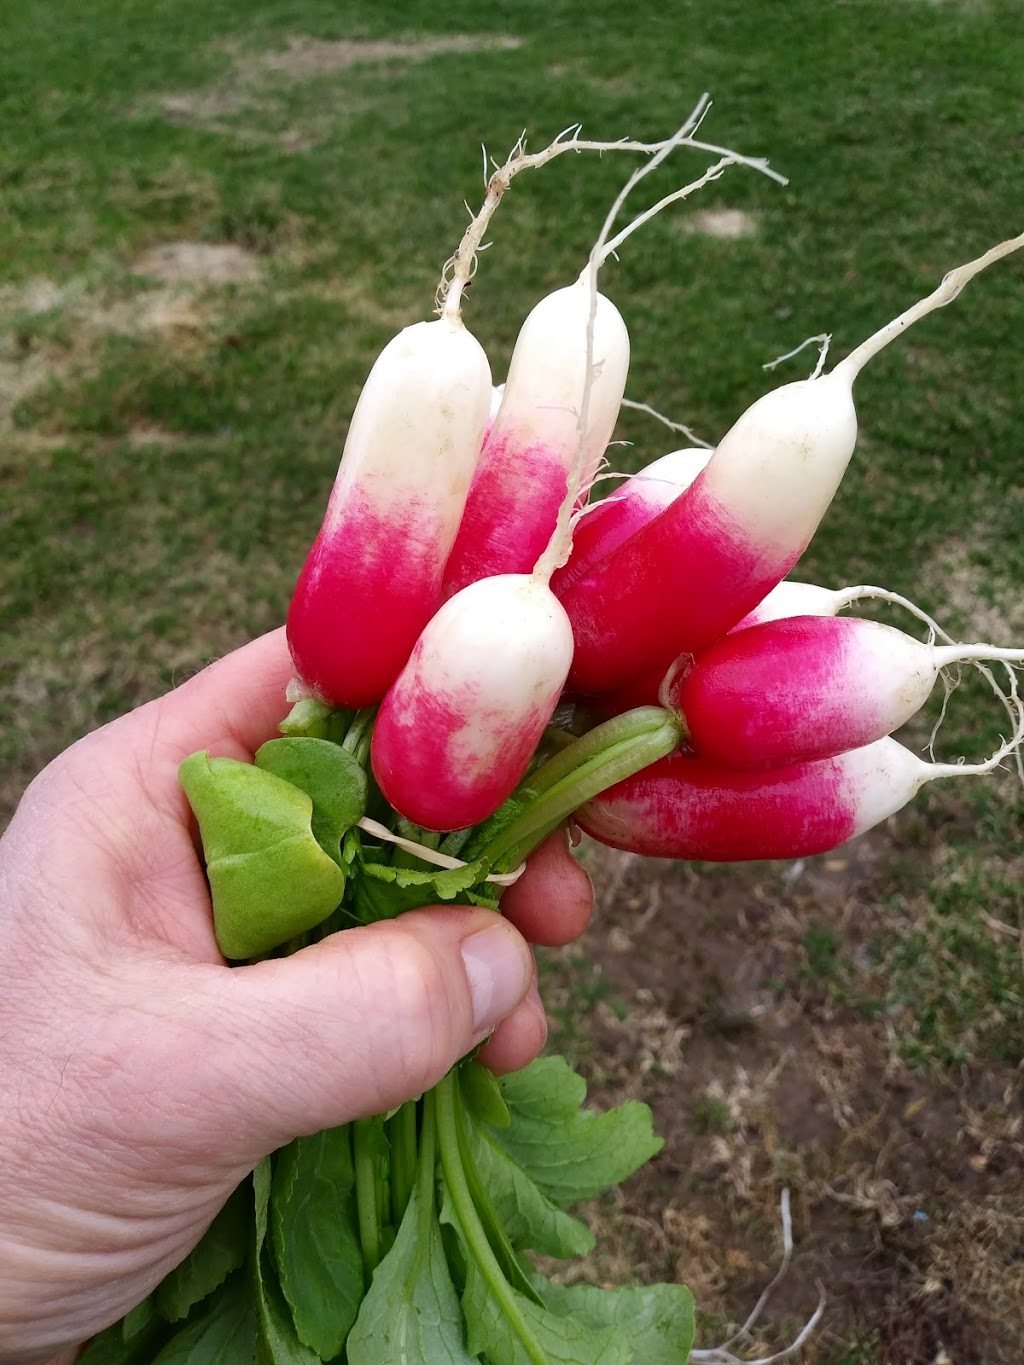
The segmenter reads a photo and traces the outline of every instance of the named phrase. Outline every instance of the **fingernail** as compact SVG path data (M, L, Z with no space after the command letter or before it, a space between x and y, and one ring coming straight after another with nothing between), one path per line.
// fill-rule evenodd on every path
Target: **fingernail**
M461 948L472 999L474 1031L482 1033L490 1030L513 1010L527 992L531 978L531 965L514 931L505 925L495 924L464 939Z

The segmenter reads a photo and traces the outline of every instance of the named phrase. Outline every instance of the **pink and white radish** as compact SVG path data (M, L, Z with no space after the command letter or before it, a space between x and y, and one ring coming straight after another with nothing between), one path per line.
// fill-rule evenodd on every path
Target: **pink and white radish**
M587 833L605 844L648 856L724 862L802 857L825 852L868 830L904 807L928 781L989 773L1021 744L1021 726L1015 736L987 761L970 765L927 763L890 737L834 757L761 772L738 772L706 760L680 754L672 754L602 793L579 810L574 818Z
M690 742L699 757L736 769L763 769L825 758L872 743L899 728L922 707L943 668L961 662L988 660L1024 663L1024 650L1005 650L978 644L940 646L921 642L891 626L860 618L800 616L763 623L728 635L698 655L677 689L677 703L689 731Z
M557 703L572 658L572 632L563 608L544 583L527 575L503 575L469 585L443 605L420 636L408 664L382 704L374 727L371 754L374 774L386 799L407 819L434 831L464 828L486 819L511 793L524 774Z
M758 604L731 629L730 634L754 625L798 616L828 617L837 615L843 608L864 597L878 595L882 590L861 587L836 590L797 580L785 579L773 588L762 601Z
M783 580L746 616L728 634L733 634L752 625L797 616L832 616L853 602L865 597L879 596L911 607L915 614L924 615L903 599L882 589L863 587L834 590L794 580ZM667 668L661 666L611 692L594 699L594 706L600 715L613 715L642 706L659 704L672 705L674 695L689 663L689 656L683 656Z
M501 403L487 438L471 488L464 515L443 579L446 597L480 578L497 574L530 572L551 539L579 447L583 446L581 483L586 486L611 438L625 386L629 360L629 337L618 309L601 294L594 295L589 267L573 285L553 292L538 303L524 322L515 346ZM592 376L584 431L579 428L587 377Z
M551 589L559 595L659 514L691 485L706 466L713 452L705 447L688 447L666 454L630 477L611 495L587 507L576 521L569 560L552 574Z
M340 707L362 707L379 702L406 662L419 633L440 604L443 568L455 539L479 453L492 393L490 369L482 348L457 317L419 323L405 329L386 346L372 368L353 413L341 463L323 523L298 580L287 617L288 643L299 676L318 698Z
M573 689L586 693L608 692L686 652L696 652L726 633L786 576L806 547L832 499L854 449L857 423L851 387L864 364L911 324L954 299L968 281L988 265L1024 245L1024 233L948 274L936 290L865 341L827 375L788 384L755 401L722 439L708 465L688 491L561 595L574 627L577 648L570 680Z

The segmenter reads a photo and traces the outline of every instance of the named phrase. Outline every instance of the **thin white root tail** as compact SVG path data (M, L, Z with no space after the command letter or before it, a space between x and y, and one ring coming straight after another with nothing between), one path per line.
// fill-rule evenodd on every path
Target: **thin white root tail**
M661 423L668 428L685 436L692 444L709 450L714 448L711 443L696 435L690 427L672 420L662 414L649 404L629 399L624 397L620 406L645 413Z
M872 599L884 600L905 609L928 627L930 645L940 640L949 647L958 644L928 613L902 595L874 585L860 585L840 590L837 611L859 600ZM1010 692L1005 692L991 670L980 657L966 660L979 672L1003 707L1016 731L1021 717L1021 705L1018 695L1017 675L1011 663L1000 657L1008 677ZM930 757L934 760L934 748L938 733L945 718L950 698L959 681L959 676L952 678L944 670L942 676L944 696L940 714L931 732L927 746ZM1020 742L1016 741L1009 753L1004 753L999 761L1008 756L1013 757L1019 780L1024 786L1024 756L1021 752ZM999 651L1001 656L1008 651Z
M443 317L453 319L460 317L462 295L476 268L476 257L481 249L484 235L496 209L513 178L523 170L538 168L566 152L585 152L628 151L661 159L675 146L688 139L699 127L710 105L710 97L704 94L680 129L672 138L652 143L637 141L625 138L614 141L587 140L580 137L581 124L572 125L561 132L547 147L536 153L526 152L525 131L519 138L503 164L490 163L495 170L487 177L488 157L484 148L485 197L480 209L468 226L457 250L444 267L436 298L437 311Z
M1010 701L1016 715L1016 726L1013 732L988 759L977 763L968 763L964 762L933 764L927 780L951 776L985 775L1000 767L1008 757L1016 757L1019 771L1020 746L1024 743L1024 704L1021 700L1018 689L1018 681L1015 673L1011 673Z
M846 356L833 370L833 374L845 374L851 384L865 364L917 321L956 299L967 283L990 265L1024 246L1024 233L998 244L976 259L948 272L939 285L930 295L914 304L867 339Z
M823 370L832 338L830 334L825 333L806 338L803 342L788 352L762 365L762 369L769 371L773 370L781 364L799 354L809 346L817 344L819 348L818 360L810 378L814 379L819 377Z
M359 828L374 837L393 844L442 869L452 870L468 866L463 860L441 852L410 839L397 835L385 826L368 817L362 817L357 823ZM525 870L525 862L508 873L491 875L488 879L491 883L501 886L508 886L516 882Z
M690 1357L691 1362L699 1362L703 1365L772 1365L793 1355L804 1345L820 1321L827 1302L824 1290L819 1284L819 1300L816 1308L798 1335L790 1345L768 1356L744 1359L734 1354L731 1348L751 1332L775 1290L785 1277L792 1259L793 1243L789 1190L783 1189L780 1199L780 1215L782 1224L783 1252L779 1268L763 1292L742 1326L723 1342L715 1347L692 1350Z

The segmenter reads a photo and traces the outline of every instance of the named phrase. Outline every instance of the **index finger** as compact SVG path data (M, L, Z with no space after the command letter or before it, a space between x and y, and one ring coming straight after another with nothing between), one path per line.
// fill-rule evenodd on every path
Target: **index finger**
M256 749L275 734L288 709L285 689L294 672L282 627L219 659L175 689L91 733L66 753L61 762L105 774L108 786L124 785L114 781L116 774L140 787L156 808L181 812L184 801L177 779L178 766L190 753L207 748L214 756L251 760Z

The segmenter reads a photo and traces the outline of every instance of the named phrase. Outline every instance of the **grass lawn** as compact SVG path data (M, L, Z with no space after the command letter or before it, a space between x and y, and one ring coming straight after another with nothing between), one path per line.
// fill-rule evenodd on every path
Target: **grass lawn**
M944 271L1022 229L1024 23L1011 0L687 1L668 5L318 0L55 4L8 0L0 13L0 612L0 807L8 813L29 777L65 744L282 619L298 569L319 524L356 395L375 354L401 325L429 316L440 271L482 193L481 146L503 155L524 128L534 148L579 119L590 137L665 137L706 89L715 97L707 138L772 160L788 188L740 168L647 226L606 269L604 285L632 330L630 394L715 440L764 388L810 371L807 352L765 376L763 363L826 331L836 358L934 286ZM1022 850L1024 798L1008 776L933 788L887 828L836 856L793 867L654 867L593 852L602 912L584 944L544 962L557 1042L590 1073L598 1099L637 1093L654 1103L667 1154L615 1204L593 1209L608 1249L596 1273L681 1275L697 1292L707 1346L752 1305L776 1255L778 1191L794 1191L795 1266L761 1323L761 1349L791 1339L823 1280L831 1300L823 1329L800 1357L807 1365L1017 1361L1024 1325L1020 1072L1024 1038ZM912 597L964 638L1024 641L1024 484L1021 460L1024 259L1010 258L870 365L859 384L860 450L799 575L828 584L878 582ZM543 292L575 279L631 158L568 157L517 181L500 209L465 310L500 379L521 319ZM1005 718L981 687L969 682L953 700L938 752L981 758L996 745ZM633 410L624 414L614 465L625 471L671 448L671 433ZM704 161L682 151L644 183L649 200L699 173Z

